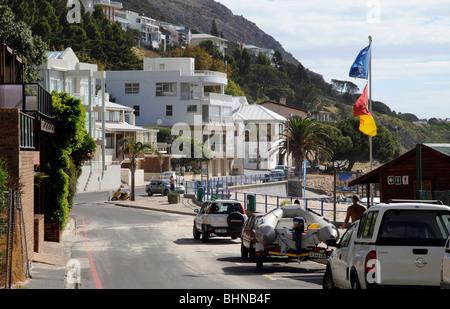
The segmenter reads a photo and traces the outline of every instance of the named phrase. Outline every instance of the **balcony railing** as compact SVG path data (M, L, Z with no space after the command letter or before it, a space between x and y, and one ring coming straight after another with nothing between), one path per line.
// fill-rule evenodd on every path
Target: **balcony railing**
M23 107L24 111L29 112L36 112L39 116L43 116L48 118L52 117L51 111L52 105L52 98L51 94L46 91L43 87L36 83L32 83L28 84L25 84L24 89L24 98L25 98Z
M20 112L20 146L21 150L33 150L35 149L34 126L34 117L31 116L22 112Z

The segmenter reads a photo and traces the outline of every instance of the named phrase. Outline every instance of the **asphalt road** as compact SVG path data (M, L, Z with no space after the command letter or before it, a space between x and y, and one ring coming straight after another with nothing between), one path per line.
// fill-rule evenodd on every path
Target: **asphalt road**
M263 270L256 270L255 263L240 257L240 239L232 240L228 238L211 238L207 244L192 238L193 217L116 206L104 203L107 193L91 193L77 196L71 214L76 218L77 233L67 239L71 244L71 257L80 263L81 268L79 288L84 289L255 289L320 289L325 266L314 262L286 263L280 259L265 264ZM137 198L144 192L137 190Z

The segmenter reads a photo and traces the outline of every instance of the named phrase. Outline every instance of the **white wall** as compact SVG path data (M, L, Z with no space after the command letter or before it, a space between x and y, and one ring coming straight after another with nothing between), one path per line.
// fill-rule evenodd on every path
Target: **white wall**
M82 166L82 173L78 180L77 192L88 192L104 190L116 190L120 187L121 183L121 169L120 165L107 165L105 172L103 173L99 170L94 170L91 172L91 166Z

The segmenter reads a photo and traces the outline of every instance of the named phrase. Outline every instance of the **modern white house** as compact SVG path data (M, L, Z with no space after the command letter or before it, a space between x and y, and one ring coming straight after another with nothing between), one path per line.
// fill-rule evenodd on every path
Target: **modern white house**
M79 62L78 58L70 47L63 51L53 51L47 53L48 61L41 66L42 86L48 91L66 92L73 97L79 98L87 113L87 129L90 135L96 142L97 150L93 159L82 167L83 172L79 179L78 191L91 191L101 189L117 189L121 183L121 161L124 159L117 142L124 136L133 136L137 141L156 143L157 130L148 130L134 125L134 109L109 101L109 95L105 90L105 84L106 72L97 70L97 65ZM130 119L131 123L126 122L126 118Z
M107 91L121 103L135 110L136 125L143 126L159 126L172 128L174 134L194 138L205 143L212 152L214 157L209 167L209 172L214 176L229 175L235 160L251 155L251 151L245 151L245 132L253 124L258 124L258 129L265 127L266 132L263 140L267 141L267 136L270 136L269 142L275 141L280 131L279 125L287 119L262 107L249 105L245 97L235 97L224 94L227 83L227 77L224 73L209 71L194 71L194 58L149 58L144 60L142 71L110 71L106 72ZM189 155L179 142L175 141L171 148L172 155ZM276 163L276 153L271 154L260 168L272 168ZM243 162L250 167L251 159Z
M89 12L93 12L94 10L94 6L99 4L102 8L106 17L112 22L116 22L116 11L121 10L123 7L122 3L120 2L108 0L81 0L86 11Z
M247 45L245 43L243 47L249 51L254 57L256 57L260 54L258 53L262 53L271 60L272 60L273 57L275 52L274 51L273 49L263 48L253 45Z
M212 41L213 45L224 55L225 55L227 47L227 44L228 40L208 34L202 33L200 34L192 34L191 39L191 45L196 46L200 44L201 42L209 40Z

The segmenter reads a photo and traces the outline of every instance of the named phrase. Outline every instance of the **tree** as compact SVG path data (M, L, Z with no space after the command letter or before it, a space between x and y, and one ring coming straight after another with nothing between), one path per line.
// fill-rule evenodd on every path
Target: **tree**
M211 27L210 34L214 36L219 37L219 31L218 31L215 19L213 19Z
M130 162L130 166L129 168L131 172L131 198L130 196L131 201L135 201L135 174L137 167L137 160L142 154L152 152L153 150L151 144L147 143L136 142L134 138L130 137L123 137L119 142L120 146L122 146L125 154L129 156Z
M39 80L39 67L47 60L46 52L48 48L46 44L42 41L41 37L32 34L30 27L24 21L17 21L13 12L8 6L0 5L0 40L7 43L10 47L14 49L24 61L25 64L24 69L24 82L33 82Z
M95 143L88 134L85 122L86 116L86 112L79 99L74 98L65 93L56 93L55 90L52 94L52 116L55 127L55 134L45 136L43 148L47 151L44 152L44 171L48 176L45 180L44 192L45 206L45 222L59 223L63 229L68 219L68 214L71 208L71 199L75 193L76 184L80 171L80 167L84 160L89 160L90 156L95 150Z
M369 137L361 132L359 130L359 119L356 117L350 117L337 123L336 127L341 130L342 134L351 138L352 142L352 148L345 152L336 153L334 160L347 160L348 162L347 170L351 171L356 162L369 162L370 157L369 154ZM393 134L392 134L381 125L377 124L377 135L372 138L373 159L382 162L386 162L392 160L400 154L400 149L398 143Z
M327 135L325 128L313 119L307 118L302 119L299 115L296 115L289 117L285 123L286 130L282 135L284 136L284 140L281 145L281 153L292 154L294 161L296 172L300 172L303 161L306 157L313 158L319 156L324 159L330 159L333 153L327 144L325 139Z

